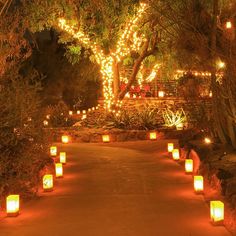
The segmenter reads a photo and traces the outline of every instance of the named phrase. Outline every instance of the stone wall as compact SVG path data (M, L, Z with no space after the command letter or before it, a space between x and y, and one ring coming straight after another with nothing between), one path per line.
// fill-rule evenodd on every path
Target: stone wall
M139 109L143 107L148 106L155 108L159 108L160 112L160 120L161 118L163 123L162 112L165 108L169 108L174 111L183 108L184 112L185 112L187 117L188 127L198 127L199 123L203 123L202 122L210 119L212 103L211 102L211 98L205 98L191 99L187 100L183 98L179 97L169 97L165 98L134 98L136 99L131 98L129 99L125 98L123 101L123 107L128 110ZM103 104L103 100L98 101L101 105Z
M109 134L110 138L110 142L136 141L139 140L148 140L149 138L149 133L152 131L138 130L127 130L113 129L109 130L99 129L93 129L87 128L77 129L75 127L71 128L51 128L45 129L45 130L48 135L50 143L51 142L61 142L61 136L64 135L68 135L73 143L90 142L95 143L102 142L102 135L107 134ZM164 133L161 131L155 131L157 134L157 139L165 138L164 137Z

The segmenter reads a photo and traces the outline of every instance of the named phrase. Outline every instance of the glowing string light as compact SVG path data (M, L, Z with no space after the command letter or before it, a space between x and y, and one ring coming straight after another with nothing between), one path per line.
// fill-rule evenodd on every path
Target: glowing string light
M101 69L100 70L102 75L103 83L103 93L105 101L105 108L110 111L113 104L114 106L113 79L114 75L113 71L113 67L115 60L119 62L123 58L131 53L132 49L138 51L141 47L143 42L146 40L144 35L138 35L137 30L139 29L138 24L144 13L147 8L147 4L141 3L139 8L137 14L129 20L124 31L117 44L116 51L111 53L110 55L105 55L102 50L100 50L96 42L91 42L89 37L81 31L76 29L75 27L70 25L64 18L60 18L58 22L60 29L66 32L71 35L81 43L86 46L90 48L95 56L96 61L100 65Z

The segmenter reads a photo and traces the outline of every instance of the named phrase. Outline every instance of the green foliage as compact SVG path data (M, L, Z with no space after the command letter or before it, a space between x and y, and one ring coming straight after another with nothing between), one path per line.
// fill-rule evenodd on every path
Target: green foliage
M77 121L70 116L69 115L69 111L68 107L65 103L61 101L57 105L49 107L47 110L47 114L44 116L50 115L49 124L49 126L54 127L69 127L73 125L73 124Z
M158 127L158 124L157 117L159 114L159 110L157 108L153 108L149 106L146 106L139 109L137 114L139 118L139 125L141 129L150 130L151 130Z
M78 46L70 45L72 46L68 46L66 51L65 54L65 55L69 62L73 65L79 62L79 60L81 53L81 46L77 45Z
M117 115L113 113L100 112L100 113L97 112L92 115L88 115L88 118L81 123L82 126L90 127L95 128L99 128L110 129L115 128L127 130L151 130L159 127L164 124L163 123L162 116L158 113L160 113L158 109L150 106L145 106L138 109L129 110L125 109L121 109L119 115Z
M106 118L107 121L105 127L108 128L129 129L137 129L138 125L138 122L136 114L133 113L125 110L122 110L119 116L116 115L112 113L113 114L108 114L108 116Z
M146 57L143 62L143 63L146 67L150 67L150 66L154 65L154 64L156 61L156 57L153 55L149 55L151 56Z
M47 154L48 147L42 127L42 119L40 109L40 102L38 94L40 89L40 85L36 78L38 74L34 71L26 76L19 75L16 67L15 70L13 70L4 76L1 84L0 101L0 185L0 196L4 196L10 193L20 193L23 197L28 196L37 192L37 188L40 180L40 173L45 166L51 163L51 159Z
M123 60L123 65L126 66L132 66L134 63L134 59L132 57L128 57Z

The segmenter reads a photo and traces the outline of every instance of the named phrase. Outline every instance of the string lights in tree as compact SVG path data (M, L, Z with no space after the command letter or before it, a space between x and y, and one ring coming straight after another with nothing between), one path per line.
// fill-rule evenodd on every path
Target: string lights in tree
M103 83L103 91L104 99L105 103L104 104L105 108L111 111L112 106L115 102L114 103L113 80L114 76L113 67L115 61L120 62L123 58L127 56L133 51L139 51L142 45L146 40L144 35L142 34L139 35L137 31L139 29L138 25L144 13L147 8L147 4L141 3L136 15L129 20L123 32L123 33L118 41L115 51L110 53L110 55L105 55L96 42L91 42L90 38L86 34L80 30L78 30L73 26L68 23L64 18L60 18L58 24L61 30L65 31L82 44L91 49L94 55L97 62L100 66L100 70L102 75ZM120 105L119 100L115 103Z

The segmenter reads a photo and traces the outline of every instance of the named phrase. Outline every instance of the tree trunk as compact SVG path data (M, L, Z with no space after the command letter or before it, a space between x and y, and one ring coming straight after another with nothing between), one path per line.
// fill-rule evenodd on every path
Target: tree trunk
M120 78L119 69L119 65L116 60L114 60L113 67L113 87L115 100L119 99L118 98L118 97L120 90Z
M224 130L222 126L222 121L221 123L220 117L222 114L219 108L220 104L220 98L221 100L219 93L216 78L216 69L215 65L216 61L216 48L217 28L217 20L219 8L219 0L214 0L213 3L213 15L212 22L211 43L210 47L211 61L211 83L213 95L212 102L212 108L214 120L215 131L222 143L226 144L227 143L227 139L226 139Z
M126 86L124 90L119 93L119 99L122 100L127 92L128 92L136 79L136 77L140 68L142 61L148 56L154 53L154 52L156 48L156 44L157 40L156 36L154 36L152 48L151 50L148 50L149 45L150 41L150 39L145 42L142 52L138 58L135 62L133 68L132 73Z

